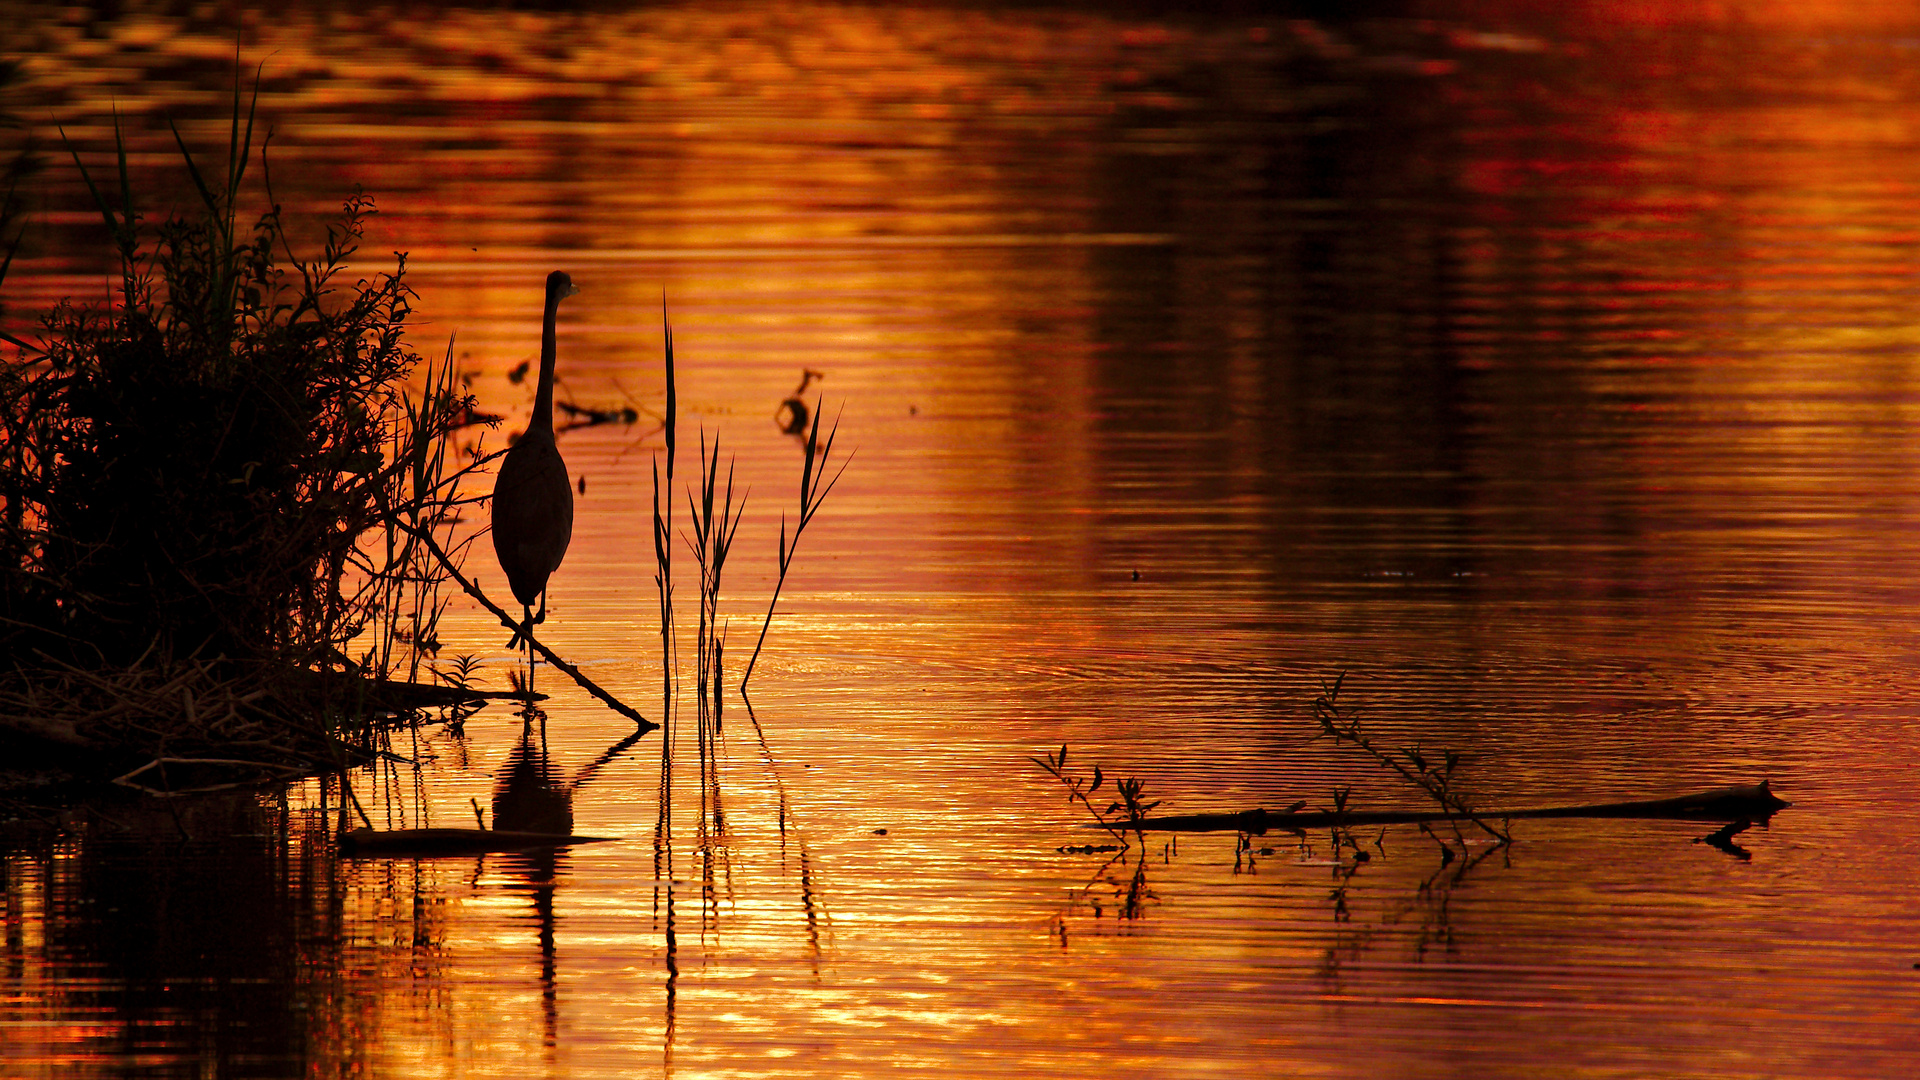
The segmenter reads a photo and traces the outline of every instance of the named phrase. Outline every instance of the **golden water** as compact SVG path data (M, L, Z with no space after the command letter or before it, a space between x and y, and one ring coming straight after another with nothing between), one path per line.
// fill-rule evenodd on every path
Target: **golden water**
M725 707L724 830L704 829L685 733L672 844L656 846L659 736L592 768L632 727L542 671L554 768L573 781L576 831L619 838L550 859L338 860L326 840L337 787L27 830L5 848L0 1073L27 1076L742 1076L1132 1074L1151 1076L1898 1076L1920 1046L1912 776L1915 600L1920 88L1898 14L1781 10L1649 25L1630 8L1337 23L743 4L552 13L303 6L283 16L0 6L28 63L12 106L57 148L56 122L104 165L117 109L141 170L169 175L174 117L196 146L224 145L235 24L275 134L266 161L289 217L312 223L357 183L379 199L364 264L407 250L422 352L453 345L484 403L522 424L533 394L506 374L536 354L542 277L564 267L583 288L561 314L562 400L660 411L663 298L680 360L681 479L700 430L719 434L751 493L725 591L734 671L757 633L801 452L774 417L807 368L853 462L806 537L753 679L753 724L736 696ZM1056 850L1091 838L1029 755L1070 743L1074 762L1140 778L1174 812L1325 801L1336 784L1370 805L1412 804L1379 770L1313 740L1307 702L1343 670L1347 695L1389 737L1460 749L1487 804L1640 798L1769 777L1796 808L1740 838L1750 861L1693 842L1706 828L1647 822L1518 822L1519 843L1456 874L1414 829L1386 829L1375 860L1343 879L1321 838L1262 838L1249 869L1229 836L1190 837L1135 870ZM661 707L647 485L660 438L647 416L562 437L584 491L543 639L650 714ZM521 726L499 707L394 749L420 759L351 778L379 825L464 824L490 799ZM53 152L30 198L40 217L4 287L9 330L61 295L102 296L104 243L69 163ZM457 604L440 638L506 684L505 633ZM483 541L474 566L502 592Z

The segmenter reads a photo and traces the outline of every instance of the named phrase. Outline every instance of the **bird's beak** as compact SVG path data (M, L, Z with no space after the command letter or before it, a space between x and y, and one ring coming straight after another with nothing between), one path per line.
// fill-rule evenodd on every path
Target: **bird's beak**
M570 283L569 284L568 289L565 295L570 297L581 292L580 286Z

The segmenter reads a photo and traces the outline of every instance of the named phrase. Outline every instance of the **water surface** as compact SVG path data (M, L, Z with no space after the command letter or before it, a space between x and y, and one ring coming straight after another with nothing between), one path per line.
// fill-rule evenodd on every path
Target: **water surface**
M422 352L453 348L485 404L522 425L533 394L507 373L536 354L541 278L559 266L584 287L561 316L562 399L642 416L561 439L584 493L544 639L656 716L661 675L647 527L666 302L680 365L681 479L698 431L718 432L751 492L727 587L730 656L743 658L759 628L801 451L775 418L807 368L853 462L803 542L745 704L728 701L720 822L702 814L686 723L671 844L657 845L659 736L595 764L632 726L544 672L552 769L573 782L576 830L621 839L541 859L339 860L326 837L342 816L338 785L20 826L6 850L2 1071L27 1076L1032 1075L1046 1069L1166 1076L1894 1076L1920 1047L1908 761L1914 751L1915 331L1920 110L1908 26L1831 17L1641 26L1617 16L1460 15L1344 23L750 4L567 13L329 8L237 19L260 85L275 198L311 223L358 183L379 200L363 265L406 250ZM1515 846L1447 866L1414 828L1385 829L1365 866L1333 862L1326 837L1190 837L1137 865L1058 850L1098 838L1027 756L1061 746L1183 812L1328 801L1337 785L1370 807L1418 805L1388 774L1313 737L1308 703L1343 671L1344 694L1388 740L1459 749L1484 804L1630 799L1768 779L1797 806L1722 853L1684 822L1517 822ZM56 122L103 164L119 112L138 168L175 185L170 116L207 152L224 140L235 18L134 5L111 20L10 4L29 62L13 108L57 147ZM499 707L394 746L415 759L349 778L379 825L468 824L510 764L522 722ZM104 243L69 164L49 151L26 244L5 285L9 329L61 295L102 296ZM457 604L440 636L506 685L505 634Z

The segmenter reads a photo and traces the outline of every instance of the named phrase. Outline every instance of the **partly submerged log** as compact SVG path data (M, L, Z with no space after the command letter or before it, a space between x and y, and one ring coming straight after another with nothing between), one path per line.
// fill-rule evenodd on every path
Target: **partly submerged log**
M1319 811L1288 813L1258 809L1244 812L1149 817L1125 826L1146 831L1234 831L1260 834L1272 829L1287 830L1431 822L1528 818L1634 818L1724 822L1751 821L1765 823L1775 812L1793 805L1772 795L1767 781L1756 785L1726 787L1674 798L1557 807L1481 811L1472 816L1443 811Z
M441 683L421 683L381 678L368 678L356 673L294 669L282 674L298 694L282 692L276 695L284 699L303 697L358 707L354 711L372 714L400 715L417 710L484 705L490 700L519 700L524 694L507 691L481 691L473 688Z
M402 830L379 830L360 828L343 833L339 839L340 852L347 857L387 856L412 857L452 856L498 852L536 850L610 841L615 838L567 835L551 833L457 828L433 828Z

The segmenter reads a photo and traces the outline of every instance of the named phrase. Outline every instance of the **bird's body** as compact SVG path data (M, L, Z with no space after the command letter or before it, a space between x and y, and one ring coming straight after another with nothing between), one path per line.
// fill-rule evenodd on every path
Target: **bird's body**
M492 534L496 554L516 599L523 605L525 621L508 647L515 647L545 615L545 594L549 578L563 560L570 541L573 512L573 489L555 440L552 419L552 391L556 362L556 318L559 301L577 292L566 272L554 271L547 280L540 373L533 416L526 431L507 453L497 478L492 503ZM541 605L538 618L532 613L536 600Z
M495 549L516 600L528 607L540 601L551 574L559 567L569 546L573 512L573 493L566 467L551 430L531 429L518 440L506 456L496 481L492 517Z

